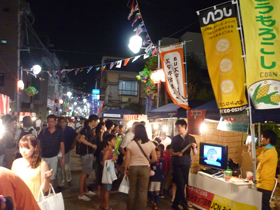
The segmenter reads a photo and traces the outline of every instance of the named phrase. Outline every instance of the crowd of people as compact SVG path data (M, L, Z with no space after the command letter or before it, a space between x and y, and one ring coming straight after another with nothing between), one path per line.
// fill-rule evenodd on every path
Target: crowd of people
M44 193L48 193L50 184L57 185L56 190L61 191L63 187L72 185L71 166L71 150L76 148L76 153L81 156L82 171L80 178L78 200L90 201L92 196L97 195L100 199L100 209L110 209L109 195L112 188L112 183L106 183L104 169L110 161L117 172L115 179L121 179L125 176L130 180L130 189L128 194L127 209L144 209L148 201L152 203L154 209L158 209L158 199L168 192L169 187L173 185L172 208L178 209L179 202L185 209L189 209L186 199L186 188L187 182L186 177L189 171L191 161L190 154L191 149L196 155L196 144L195 139L189 136L186 131L187 123L183 120L178 120L176 124L180 138L173 142L165 133L150 140L146 131L145 122L134 122L131 129L126 129L125 125L118 125L110 120L105 120L95 115L90 115L88 119L82 119L75 123L70 119L53 115L47 116L47 127L43 128L43 124L40 117L34 124L29 116L25 116L22 121L22 126L18 129L16 120L10 114L1 118L6 130L0 142L0 166L11 170L14 176L22 180L29 189L35 201L39 199L39 190L41 186ZM97 187L96 193L88 189L87 185L88 177L92 173L94 162ZM183 154L179 150L191 142L193 146ZM119 137L121 141L118 149L114 148ZM175 174L171 173L171 167L177 174L175 179Z
M191 153L197 155L197 144L195 138L188 133L186 120L177 120L175 124L178 134L171 139L164 133L149 140L144 122L134 122L130 129L126 129L125 125L118 125L110 120L105 120L95 115L90 115L88 119L83 119L75 123L69 119L52 115L47 116L47 127L43 128L43 124L40 118L33 124L30 116L25 116L22 121L22 126L18 127L16 120L11 115L6 115L1 118L5 131L0 141L0 209L40 209L36 201L40 199L39 191L40 187L46 195L51 185L57 184L56 190L61 191L65 185L71 187L72 183L71 168L71 150L76 148L76 152L81 158L82 169L79 184L79 191L78 200L89 201L91 196L97 195L100 201L99 209L104 210L111 209L109 199L113 184L116 179L128 178L130 183L127 201L127 210L146 209L147 201L153 203L153 209L158 209L159 198L164 196L171 190L172 209L178 210L180 204L185 210L191 206L187 201L187 193L188 177L192 160ZM258 151L258 161L261 166L258 170L257 185L259 191L263 193L263 207L268 206L274 177L274 170L268 176L267 169L274 168L277 155L275 147L277 136L272 130L263 131L262 143L265 147ZM94 164L97 187L96 192L88 189L87 184L89 176L93 171ZM266 159L275 161L265 163ZM266 172L265 176L259 175ZM251 149L248 145L250 155ZM117 149L117 141L119 146Z

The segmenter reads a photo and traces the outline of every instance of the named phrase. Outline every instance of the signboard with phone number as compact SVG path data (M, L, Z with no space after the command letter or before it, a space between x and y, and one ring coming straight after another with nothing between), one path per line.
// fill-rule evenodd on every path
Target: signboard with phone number
M259 209L255 206L237 202L212 193L192 186L189 186L188 191L188 201L201 209L212 210L245 210L243 209L250 210L255 210Z

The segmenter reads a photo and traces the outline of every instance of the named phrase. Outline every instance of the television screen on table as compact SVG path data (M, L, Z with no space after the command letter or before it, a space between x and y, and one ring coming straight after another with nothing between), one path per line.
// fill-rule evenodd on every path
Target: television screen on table
M224 145L213 144L205 143L200 143L200 153L199 164L205 166L212 168L225 170L227 169L228 151L228 147Z

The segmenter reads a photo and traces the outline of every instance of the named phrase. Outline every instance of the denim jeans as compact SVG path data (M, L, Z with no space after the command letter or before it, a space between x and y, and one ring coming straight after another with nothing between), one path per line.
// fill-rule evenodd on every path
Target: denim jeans
M61 158L63 157L59 156L58 155L58 160L57 177L58 185L62 187L63 186L65 185L65 179L67 182L71 182L72 180L71 170L70 165L71 155L71 151L69 151L69 152L65 154L65 166L63 168L60 166Z
M128 195L127 210L141 210L146 209L146 205L148 189L149 179L149 174L150 168L147 166L130 166L129 169L129 184L130 186Z

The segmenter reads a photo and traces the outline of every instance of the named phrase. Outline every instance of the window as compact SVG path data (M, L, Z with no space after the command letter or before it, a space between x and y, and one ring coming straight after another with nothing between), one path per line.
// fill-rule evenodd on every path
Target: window
M138 94L138 81L131 81L119 80L119 95L126 95L137 96Z

